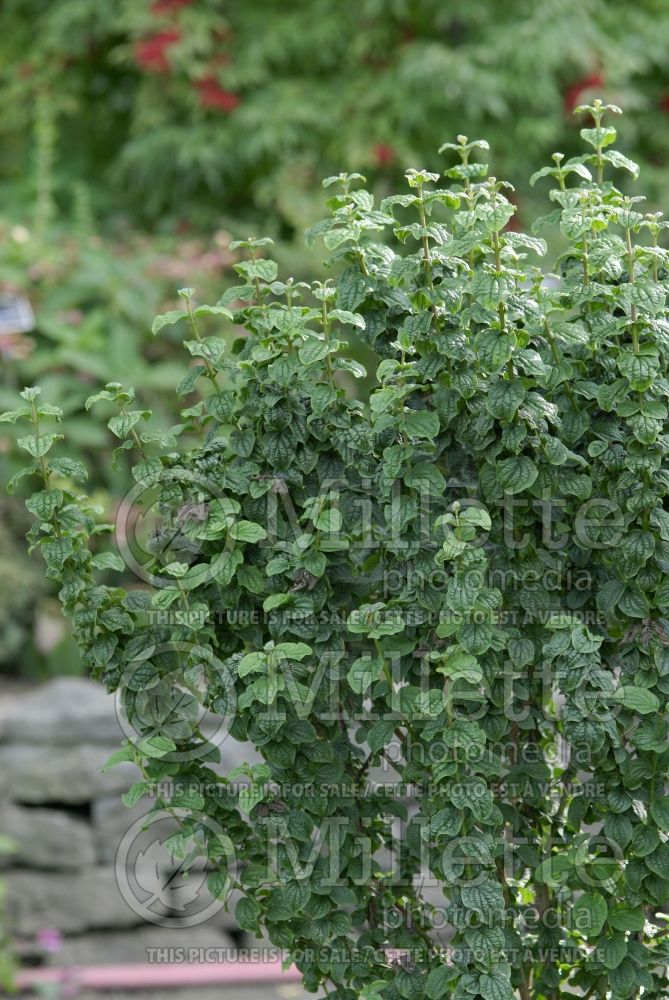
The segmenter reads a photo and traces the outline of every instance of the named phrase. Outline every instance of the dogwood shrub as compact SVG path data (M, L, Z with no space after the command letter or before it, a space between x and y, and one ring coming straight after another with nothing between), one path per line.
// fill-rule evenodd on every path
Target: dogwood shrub
M216 306L196 306L193 289L182 289L183 309L157 318L153 331L183 323L194 362L178 389L187 404L177 425L164 432L150 430L132 392L113 382L88 403L116 407L108 427L133 458L136 495L160 511L150 562L133 565L125 532L116 541L143 583L126 591L101 576L124 562L97 544L104 527L78 485L86 470L51 451L58 437L44 424L60 415L31 388L7 419L33 425L20 443L35 461L24 471L43 480L27 506L36 518L29 541L41 549L90 668L118 695L131 733L113 761L134 760L144 773L125 801L148 797L180 818L181 831L169 844L178 858L208 855L214 896L241 890L235 912L241 928L266 933L298 963L306 987L343 999L555 1000L569 994L598 997L666 997L669 830L667 703L669 692L669 494L667 252L660 246L667 223L614 186L621 170L636 176L637 166L614 148L616 106L583 106L585 154L568 160L558 154L532 180L548 185L552 209L531 235L509 228L514 212L508 185L488 174L486 143L461 136L442 147L443 171L408 170L406 189L376 205L357 174L328 178L330 215L307 234L324 243L335 279L309 287L279 277L264 240L247 240L238 283ZM226 722L219 732L252 744L264 760L222 777L215 768L219 747L199 729L200 706ZM346 351L351 327L379 357L374 386L364 402L346 388L365 371ZM546 226L559 226L563 248L552 275L539 266ZM232 344L215 329L233 322L239 334Z

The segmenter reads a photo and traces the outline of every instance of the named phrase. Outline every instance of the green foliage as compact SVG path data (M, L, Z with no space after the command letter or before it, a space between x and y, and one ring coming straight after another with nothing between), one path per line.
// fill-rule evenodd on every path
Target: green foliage
M15 982L16 963L11 940L5 922L5 907L4 903L5 889L5 883L0 879L0 986L6 994L14 994L17 990ZM0 857L13 853L16 845L9 839L0 833Z
M307 288L279 279L262 241L245 241L250 260L235 265L241 282L211 311L224 332L231 319L243 331L227 353L223 334L203 335L191 288L182 290L183 309L159 318L155 331L179 322L194 360L186 386L202 393L165 437L148 435L131 391L111 382L98 397L119 409L109 424L122 449L136 454L133 476L139 491L155 491L162 519L152 560L137 573L149 586L128 590L100 581L88 541L101 530L80 485L86 471L57 457L59 415L31 388L5 420L28 422L21 444L42 487L28 502L36 520L28 538L42 553L90 667L119 696L134 734L115 758L138 761L143 778L125 797L129 805L146 795L177 811L183 830L175 851L209 856L215 897L241 887L238 920L293 954L310 991L324 984L339 999L553 1000L574 990L587 997L661 997L666 994L669 801L667 576L669 568L666 257L659 241L666 223L614 186L620 170L636 174L635 165L611 151L615 108L593 103L582 135L591 152L538 173L551 179L554 211L535 228L559 223L567 243L556 275L545 276L534 260L546 251L542 239L506 228L514 212L503 184L478 162L486 147L462 137L446 147L446 187L434 171L408 171L408 191L376 203L353 176L334 178L328 216L308 237L323 238L336 279ZM199 704L221 717L221 732L254 744L264 761L219 779L210 766L219 752L198 727ZM365 375L346 349L353 328L380 358L368 402L347 395L340 380ZM410 816L401 790L369 786L378 767L416 793ZM424 880L442 889L443 905L424 893ZM447 949L438 948L440 926L452 933Z
M277 234L300 233L317 212L317 180L326 173L344 168L361 170L383 189L400 177L403 162L427 162L433 151L434 123L454 135L464 115L470 129L490 137L500 171L516 185L522 202L527 197L526 158L536 162L554 147L572 153L578 143L569 113L582 98L605 88L637 109L624 135L627 147L644 162L653 196L667 195L666 38L669 13L659 0L596 0L585 4L576 0L514 0L491 11L490 0L391 0L312 0L288 4L273 0L225 5L215 0L108 1L82 0L5 0L0 15L0 85L3 89L1 173L19 183L33 183L26 162L38 163L39 218L48 220L50 200L68 207L75 182L98 178L91 194L101 210L127 208L151 221L188 216L209 227L212 210L227 217L271 218ZM35 119L41 136L37 151L26 143L26 123Z
M41 233L26 206L5 205L0 223L0 286L28 300L35 313L35 330L28 333L0 332L0 353L4 360L0 385L0 410L12 405L17 386L39 382L47 396L62 407L68 422L68 456L86 463L90 474L90 488L109 516L130 483L130 476L121 477L111 469L106 452L108 438L102 407L92 415L83 406L92 386L105 381L113 371L132 372L135 387L156 414L152 429L166 423L174 412L174 386L181 374L177 330L169 331L161 338L152 337L151 324L156 312L179 301L174 291L175 280L186 285L197 275L203 293L217 286L220 269L235 257L228 249L229 237L223 231L215 236L213 248L199 239L156 236L149 238L124 230L121 237L102 234L82 208L73 218L53 218ZM24 535L25 510L10 500L1 506L6 529L0 530L0 553L6 568L0 603L0 667L30 675L81 671L81 662L70 639L63 645L63 629L56 618L56 628L42 628L59 614L35 564L11 538ZM5 486L24 461L18 448L7 444L0 455L0 480ZM36 634L46 638L45 648L37 648L33 640Z

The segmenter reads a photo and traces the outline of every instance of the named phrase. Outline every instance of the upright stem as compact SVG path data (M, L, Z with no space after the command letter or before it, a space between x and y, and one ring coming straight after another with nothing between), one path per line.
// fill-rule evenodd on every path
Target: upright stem
M635 283L635 266L634 251L631 234L631 230L627 227L625 230L625 235L627 252L628 272L628 283L633 286ZM635 354L639 352L638 333L634 325L637 320L638 314L636 305L633 302L631 306L632 334Z
M33 426L35 439L37 444L37 451L39 451L39 443L41 438L39 418L34 400L30 401L32 413L32 419L31 421ZM42 477L44 485L44 488L47 492L49 488L49 474L48 466L45 455L41 455L39 459Z
M588 241L587 233L583 235L583 256L584 286L589 287L589 264Z
M142 457L147 458L146 453L143 442L141 440L134 427L130 429L130 435L136 447L142 456ZM120 410L123 415L127 415L127 413L125 405L120 406Z
M495 266L497 273L502 273L501 248L498 231L494 230L492 240L495 259ZM506 324L506 311L504 303L500 301L498 308L498 313L501 332L504 332ZM514 373L511 366L510 374Z
M193 312L191 300L187 299L187 306L188 323L195 338L198 342L202 343L202 338L199 331L197 321ZM217 379L216 371L209 358L203 357L207 376L218 393L220 390Z
M424 231L422 237L424 264L426 272L426 277L429 289L433 289L432 264L428 235L425 231L427 227L424 197L422 183L418 188L418 208L420 224Z
M324 337L326 343L329 349L329 333L330 323L328 315L326 298L323 298L322 303L322 322ZM333 386L333 376L331 356L328 348L328 352L326 356L326 366L329 384Z

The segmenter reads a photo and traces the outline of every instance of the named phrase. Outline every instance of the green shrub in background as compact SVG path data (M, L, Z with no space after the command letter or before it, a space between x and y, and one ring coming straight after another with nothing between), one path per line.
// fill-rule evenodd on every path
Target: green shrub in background
M57 139L54 190L62 205L71 203L73 181L93 182L92 201L101 212L128 211L154 225L181 218L209 229L212 213L234 220L258 220L276 236L298 235L317 215L319 177L338 169L361 169L382 191L396 184L407 162L426 162L433 153L433 133L454 134L463 125L486 135L495 151L499 171L517 186L521 216L534 217L534 206L527 204L526 159L536 162L555 148L573 152L578 142L570 112L584 97L603 91L635 111L623 134L626 147L643 164L652 197L661 200L667 195L669 56L664 41L669 31L669 12L662 0L562 0L517 0L499 5L486 0L301 0L297 2L225 3L220 0L57 0L5 0L0 15L0 84L3 94L0 173L15 190L33 153L26 141L26 123L50 110Z
M35 624L35 609L44 601L47 590L39 565L26 557L24 549L19 540L22 530L25 526L25 519L18 505L5 499L0 506L1 523L0 530L0 552L2 556L3 573L0 579L0 670L8 670L22 661L27 671L29 667L31 641Z
M5 922L5 914L4 903L5 887L4 882L0 878L0 986L8 995L16 992L15 980L16 964L12 943ZM10 839L0 834L0 856L13 853L16 847Z
M164 389L175 381L171 347L147 343L150 317L168 305L172 287L194 283L187 266L161 286L152 257L179 256L194 230L209 234L220 225L237 237L261 229L275 236L277 260L291 272L320 278L314 256L303 253L301 234L320 214L319 178L332 170L362 169L379 198L395 187L407 162L432 162L434 133L455 132L462 122L491 139L500 171L516 185L517 219L533 219L537 208L526 178L526 158L538 163L554 147L574 152L576 137L570 110L594 88L635 110L623 134L626 147L643 163L650 200L661 204L667 194L667 9L659 0L514 3L362 0L302 0L296 3L223 3L218 0L6 0L0 8L0 85L4 108L0 125L0 286L29 295L37 313L36 351L26 356L27 340L4 351L0 405L8 407L15 388L38 381L68 416L71 455L87 461L93 489L107 492L107 507L115 502L104 457L105 431L80 408L88 390L80 378L103 381L122 368L131 371L147 405L166 416ZM17 465L13 452L0 460L0 479L7 482ZM199 292L208 299L202 268L197 267ZM134 232L139 226L154 236L141 242Z
M157 309L164 308L174 297L174 283L191 282L196 273L212 291L220 288L224 269L234 257L227 248L228 236L221 232L206 248L202 240L141 237L130 232L115 237L98 235L91 221L78 217L68 223L53 217L42 232L24 208L25 224L0 217L0 279L5 294L27 297L35 311L36 329L30 333L0 333L0 352L3 359L0 406L10 406L20 386L38 380L65 411L70 429L68 446L71 457L85 460L91 474L91 488L110 517L129 482L110 470L106 450L110 435L103 422L85 412L84 403L93 385L107 379L111 370L132 371L146 402L168 423L173 409L173 387L180 371L175 356L179 349L165 337L158 343L151 335L151 323ZM26 674L77 669L75 650L60 647L55 657L35 643L36 633L59 635L62 630L44 632L40 624L53 620L50 597L39 572L14 538L23 535L24 512L11 499L2 505L3 525L0 535L0 556L7 569L0 609L0 669L19 669ZM0 449L0 481L6 484L22 463L19 451L7 438Z
M20 385L39 380L68 416L70 455L86 461L91 473L91 488L111 516L125 487L110 471L105 451L109 435L102 422L91 418L83 406L92 385L105 380L114 367L133 372L145 399L165 420L173 409L173 385L178 376L174 345L164 339L158 344L150 334L151 323L156 311L167 306L174 295L174 284L189 283L195 274L213 289L219 290L224 269L234 257L227 248L230 239L223 230L209 235L205 241L190 236L140 235L127 224L106 227L95 221L86 185L75 184L69 210L57 203L54 187L55 130L52 105L40 96L33 133L34 163L29 173L33 183L25 199L9 198L0 213L0 288L4 298L18 296L29 301L37 319L34 332L4 329L0 333L0 353L3 359L0 406L10 405ZM58 641L63 629L53 629L50 596L43 586L36 586L35 569L10 534L23 517L11 501L3 506L7 530L0 531L0 557L13 570L0 617L0 669L18 670L31 675L82 669L74 650ZM0 481L6 483L22 462L8 440L0 453Z
M125 801L148 795L180 815L181 829L168 846L186 864L200 852L211 862L210 890L222 899L238 884L237 920L246 930L263 930L294 957L311 991L325 984L331 997L373 1000L557 1000L559 996L660 998L666 995L668 869L669 532L667 450L667 251L660 245L666 223L613 185L621 170L636 176L637 165L613 148L615 108L594 102L582 134L587 153L542 169L533 180L550 182L554 211L537 226L557 222L568 245L549 280L532 260L547 251L542 238L508 228L515 208L480 159L488 144L460 138L446 145L446 187L435 172L409 170L406 190L377 204L353 174L329 178L331 215L308 234L324 241L339 276L309 289L278 278L276 264L259 254L269 241L245 241L250 259L235 266L241 280L215 307L195 307L192 288L182 290L183 307L157 319L154 330L185 324L193 365L178 389L203 395L162 440L143 431L148 414L115 382L88 401L118 407L110 425L133 458L137 487L158 492L164 527L143 586L127 591L98 578L124 563L98 547L91 505L78 487L86 469L58 456L57 410L26 388L20 406L2 419L28 426L21 442L41 487L26 503L36 519L29 538L42 552L89 665L119 696L136 735L109 761L136 760L144 774ZM265 761L220 779L207 765L219 754L197 728L198 701L228 722L232 737L253 742ZM346 330L359 328L381 357L369 401L352 399L340 386L342 376L364 374L347 355ZM416 790L418 810L408 816L400 797L368 789L369 768L392 762L402 781ZM246 331L227 356L225 340L200 328L207 319L233 320ZM425 878L443 890L442 907L422 891ZM444 949L434 929L452 932Z

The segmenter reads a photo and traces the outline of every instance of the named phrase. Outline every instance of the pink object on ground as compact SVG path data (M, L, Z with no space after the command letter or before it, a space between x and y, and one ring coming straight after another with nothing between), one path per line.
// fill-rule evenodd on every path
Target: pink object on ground
M300 973L294 965L282 972L280 960L259 963L227 962L207 964L190 963L166 965L147 963L137 963L118 965L72 966L68 967L27 970L21 972L16 976L19 989L28 990L41 984L56 983L90 990L143 989L237 983L242 984L292 982L301 980Z

